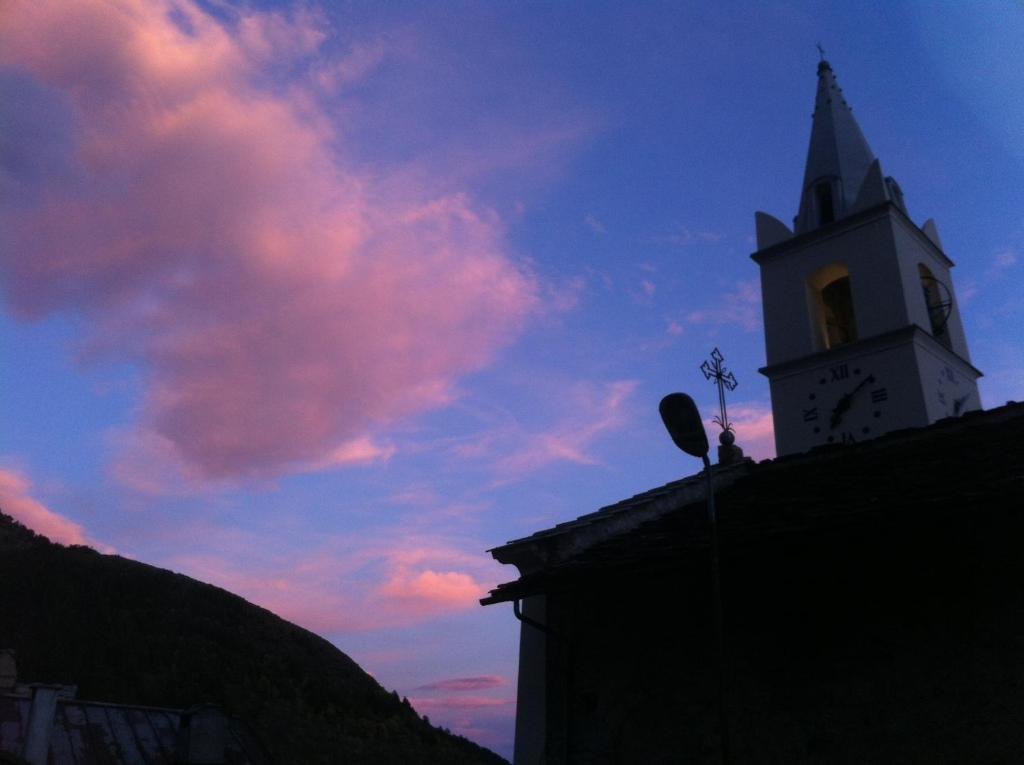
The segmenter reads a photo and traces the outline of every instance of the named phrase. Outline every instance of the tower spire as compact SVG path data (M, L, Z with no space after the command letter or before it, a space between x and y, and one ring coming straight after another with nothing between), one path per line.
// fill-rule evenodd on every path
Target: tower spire
M819 43L818 48L821 58L817 66L818 84L800 205L795 228L796 233L802 233L831 222L852 212L874 162L875 157L837 83L832 69Z

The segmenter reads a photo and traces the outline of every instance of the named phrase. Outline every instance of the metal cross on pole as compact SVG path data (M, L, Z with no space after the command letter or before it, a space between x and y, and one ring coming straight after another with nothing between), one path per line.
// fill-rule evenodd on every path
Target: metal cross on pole
M737 387L738 383L733 373L723 366L724 357L716 346L711 353L711 359L703 362L699 367L706 379L714 380L717 387L719 395L720 415L713 418L713 421L720 425L723 431L732 431L732 425L728 420L726 407L725 390L732 391Z

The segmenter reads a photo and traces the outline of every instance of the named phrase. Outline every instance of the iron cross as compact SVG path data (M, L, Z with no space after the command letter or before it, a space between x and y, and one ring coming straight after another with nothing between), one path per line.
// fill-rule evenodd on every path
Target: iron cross
M720 409L720 415L712 419L725 431L731 431L732 429L727 417L725 390L732 391L737 387L738 383L733 373L723 366L724 357L716 346L711 353L711 359L703 362L699 367L706 379L713 379L718 389Z

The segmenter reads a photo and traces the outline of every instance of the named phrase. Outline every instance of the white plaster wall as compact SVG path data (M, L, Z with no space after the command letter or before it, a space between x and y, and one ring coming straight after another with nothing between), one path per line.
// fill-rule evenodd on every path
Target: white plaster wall
M844 432L857 441L867 440L901 428L916 427L928 424L928 410L922 394L918 361L912 341L904 340L900 344L868 349L849 346L811 360L770 380L777 453L781 455L803 452L820 445L843 442ZM830 426L831 413L841 397L862 385L853 397L852 405L836 428ZM838 371L845 363L848 376L833 380L833 369ZM883 401L873 401L873 394L884 390ZM806 415L814 409L815 418L807 419ZM865 382L869 376L874 376L874 382Z
M929 332L931 328L917 264L922 263L932 272L933 276L948 287L953 297L953 307L947 323L952 350L968 362L970 358L959 309L959 303L953 283L948 259L936 253L932 246L922 240L922 236L912 229L912 222L893 216L892 234L900 270L900 277L907 295L910 321Z
M885 211L851 229L841 229L834 235L818 239L793 251L777 253L761 263L762 293L764 306L767 362L769 366L800 358L820 350L815 345L816 332L807 281L814 272L831 263L842 263L848 268L859 339L881 334L907 325L909 320L899 260L894 257L893 229L887 218L893 213Z
M513 758L514 765L532 765L545 762L546 719L546 636L540 629L525 622L521 622L514 753ZM546 597L542 595L523 599L522 612L525 617L541 624L546 624Z
M849 433L857 441L867 440L898 429L925 426L942 419L982 408L976 380L980 374L971 365L921 331L886 344L856 344L808 359L806 364L796 364L770 381L777 453L781 455L803 452L818 445L842 442L844 433ZM831 412L843 394L854 391L869 374L876 380L865 385L855 394L851 407L837 427L830 427ZM833 381L832 371L846 364L848 377ZM885 387L885 401L872 401L872 393ZM817 419L807 419L806 414L816 406ZM962 400L958 411L953 403L958 399Z
M969 364L931 343L915 343L915 352L921 375L922 389L927 408L929 423L951 416L959 416L966 412L982 409L977 383L977 373ZM958 400L962 401L958 412L955 403Z

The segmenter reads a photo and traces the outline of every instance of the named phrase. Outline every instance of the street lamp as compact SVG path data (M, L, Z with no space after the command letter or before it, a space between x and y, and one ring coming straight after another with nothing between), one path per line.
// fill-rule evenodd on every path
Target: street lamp
M728 729L725 699L725 667L724 628L720 578L719 549L713 479L713 468L708 456L709 444L699 412L692 398L684 393L675 392L665 396L659 404L659 413L675 445L688 454L702 458L706 480L707 512L710 529L711 548L712 590L718 660L718 701L721 762L725 765L729 762Z

